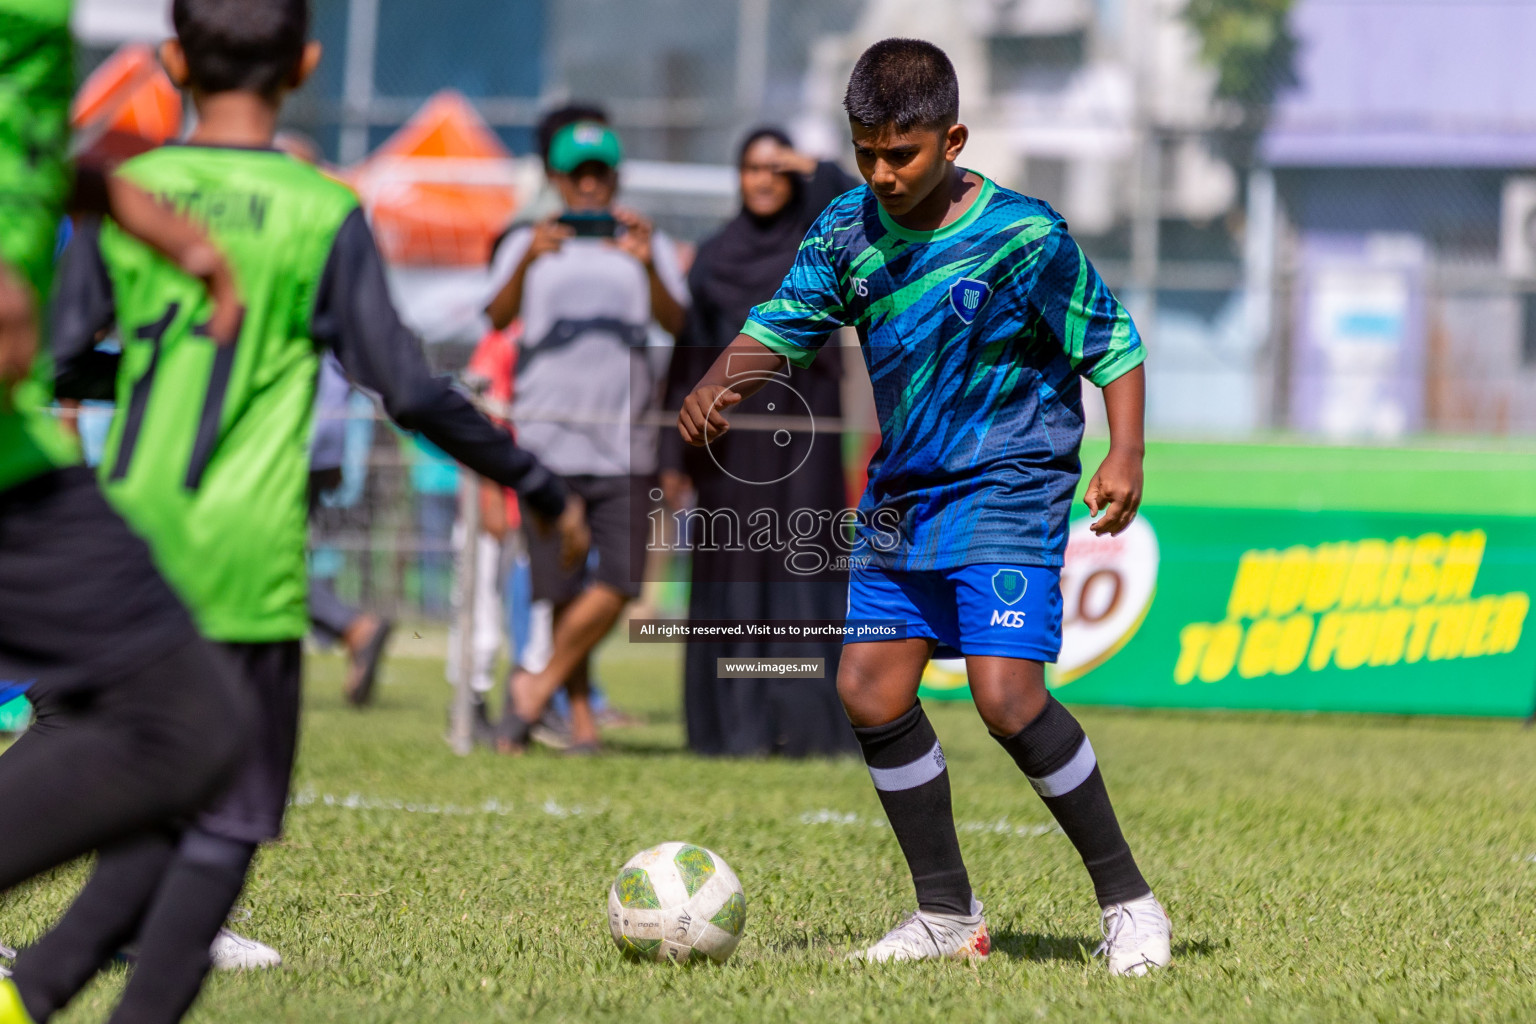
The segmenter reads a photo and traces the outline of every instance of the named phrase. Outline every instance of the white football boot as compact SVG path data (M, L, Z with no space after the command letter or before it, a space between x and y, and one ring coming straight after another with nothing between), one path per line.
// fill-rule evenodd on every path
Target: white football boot
M984 919L982 904L973 897L971 915L955 915L926 912L920 909L911 914L874 945L864 950L849 954L848 959L875 962L932 959L986 959L990 952L990 939Z
M1101 927L1104 938L1094 955L1105 954L1109 974L1116 976L1141 976L1167 965L1171 959L1171 922L1165 910L1151 893L1144 897L1104 908L1101 920Z
M264 944L243 936L227 928L221 928L211 947L210 952L213 969L223 971L258 970L274 968L282 965L281 955L274 949Z

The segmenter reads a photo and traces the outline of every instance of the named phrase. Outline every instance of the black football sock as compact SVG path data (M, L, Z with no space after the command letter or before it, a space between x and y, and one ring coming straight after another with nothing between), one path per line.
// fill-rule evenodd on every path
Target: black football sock
M919 703L894 721L880 726L854 728L880 799L911 871L920 909L937 913L970 915L972 893L954 825L949 780L941 746Z
M55 927L17 956L14 981L30 1017L41 1023L65 1006L123 946L132 940L176 850L177 832L168 830L151 832L102 850L88 882Z
M210 948L240 893L256 846L193 830L185 836L153 902L140 932L137 965L108 1024L177 1024L195 1000L211 964Z
M1089 741L1075 717L1053 697L1048 697L1045 709L1034 721L1010 737L993 736L1015 760L1082 858L1092 880L1101 907L1140 898L1151 891L1140 872L1120 828Z

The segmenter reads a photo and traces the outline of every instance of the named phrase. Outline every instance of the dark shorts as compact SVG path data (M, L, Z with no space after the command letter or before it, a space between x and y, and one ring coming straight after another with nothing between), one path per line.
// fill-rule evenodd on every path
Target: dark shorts
M561 565L559 537L552 529L547 535L525 520L533 600L551 600L557 607L572 600L591 583L603 583L627 597L639 597L644 566L648 508L639 504L634 498L647 494L650 479L627 476L577 476L562 477L568 489L582 498L592 539L587 563L568 570Z
M198 819L197 826L205 832L240 842L259 843L280 837L290 790L299 727L302 674L302 650L300 640L261 643L222 643L218 645L238 665L243 686L254 705L250 744L230 786Z
M0 805L9 824L0 845L0 892L28 877L94 849L122 841L146 829L180 830L227 785L243 757L251 711L231 662L209 642L195 638L107 686L63 692L33 691L38 718L0 757Z
M109 506L88 469L73 467L49 472L0 492L0 683L30 684L35 697L47 692L58 694L110 685L180 648L198 636L188 613L154 566L148 547Z

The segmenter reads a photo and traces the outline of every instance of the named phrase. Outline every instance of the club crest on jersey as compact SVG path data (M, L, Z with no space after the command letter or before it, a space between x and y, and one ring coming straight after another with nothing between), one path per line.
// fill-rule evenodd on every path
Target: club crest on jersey
M990 296L990 289L982 282L968 278L962 278L952 285L949 292L951 304L964 323L970 324L980 310L984 307Z
M992 586L996 595L1007 605L1014 605L1024 596L1027 586L1027 579L1019 569L1005 568L996 571L992 577Z

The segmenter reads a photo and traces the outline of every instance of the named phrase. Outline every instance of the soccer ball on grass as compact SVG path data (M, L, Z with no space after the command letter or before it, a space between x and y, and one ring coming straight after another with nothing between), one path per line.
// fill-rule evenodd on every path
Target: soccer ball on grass
M609 923L614 940L621 952L633 959L681 962L709 960L724 964L739 943L745 926L746 900L739 880L723 859L703 847L679 842L667 842L636 854L623 867L608 894Z

